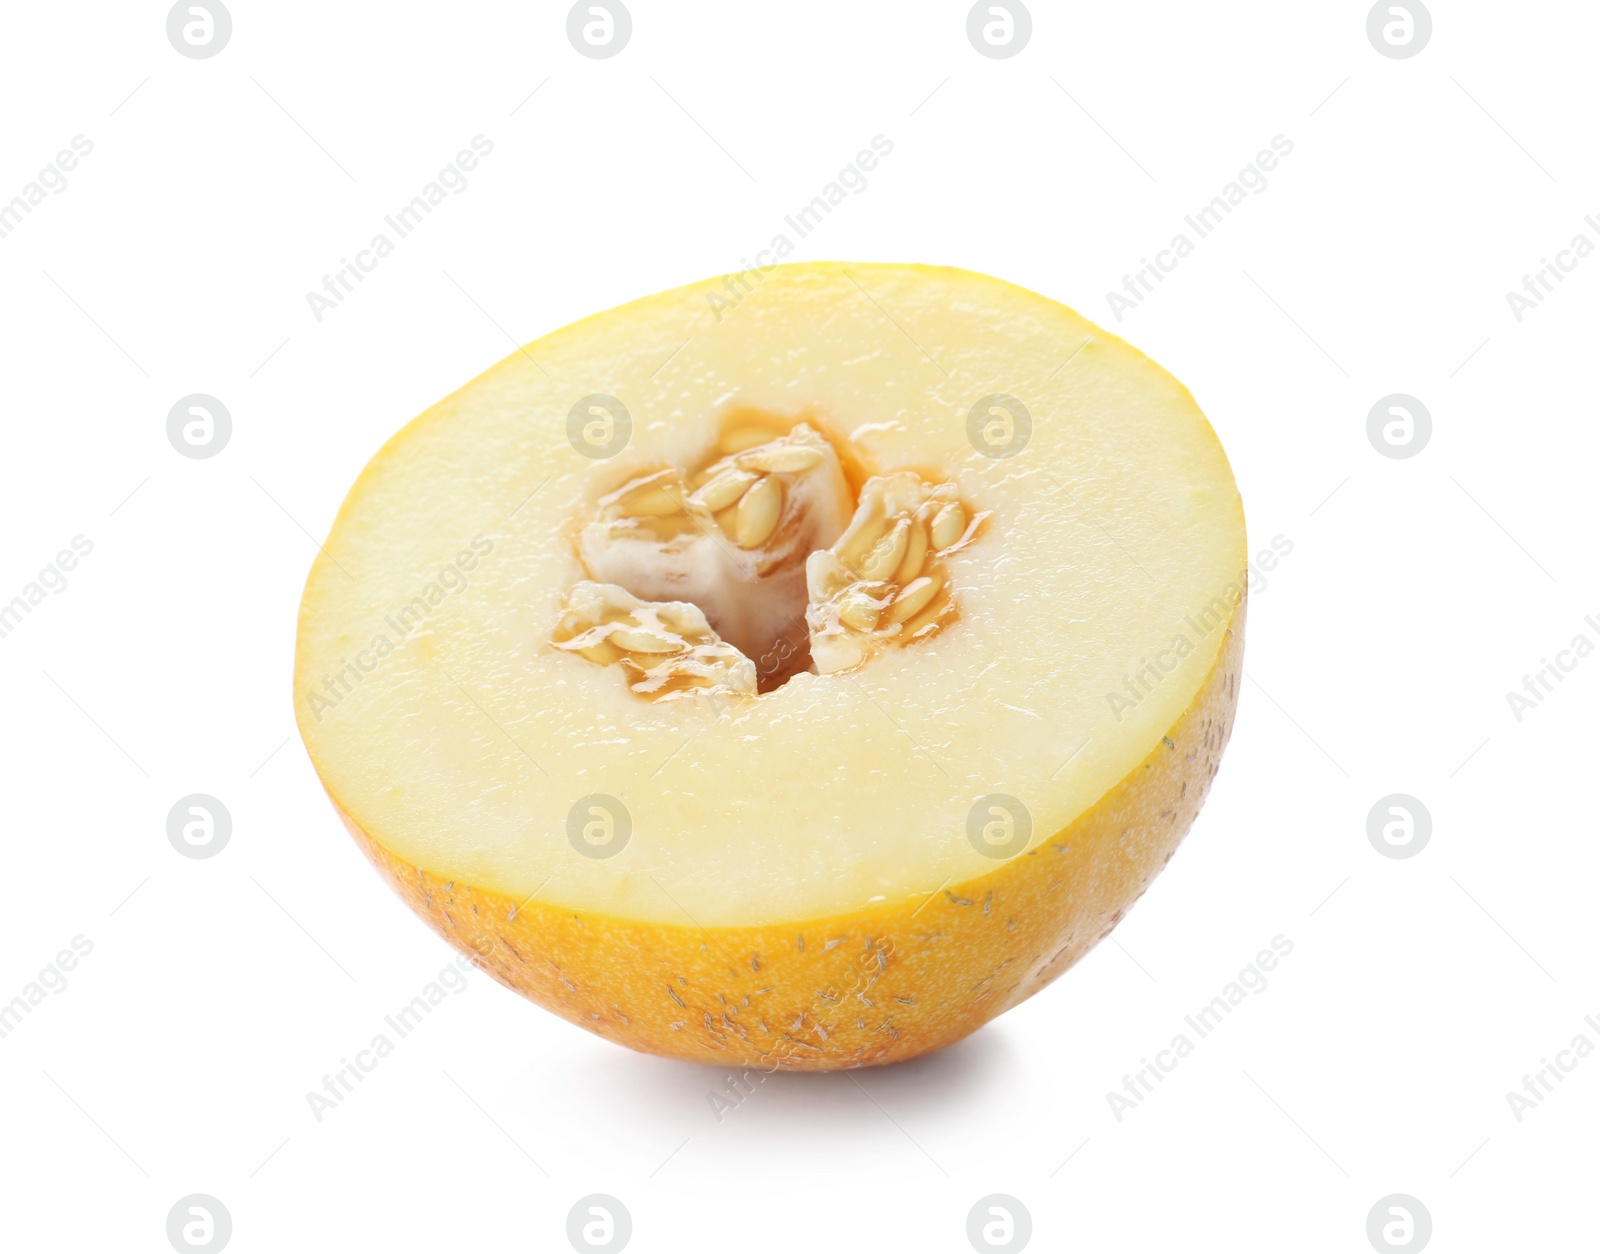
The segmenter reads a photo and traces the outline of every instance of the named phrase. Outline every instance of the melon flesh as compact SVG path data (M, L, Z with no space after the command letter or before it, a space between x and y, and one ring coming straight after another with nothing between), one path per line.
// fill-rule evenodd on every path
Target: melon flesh
M323 782L362 846L426 919L506 982L583 1026L636 1047L687 1057L823 1068L889 1061L948 1043L1042 986L1106 932L1164 863L1197 809L1231 726L1242 637L1245 534L1239 495L1217 437L1186 389L1139 352L1061 305L995 279L950 268L852 263L779 266L718 321L707 299L721 279L646 298L555 332L514 354L413 421L380 451L354 485L310 574L300 614L295 700L300 730ZM618 485L668 466L701 465L730 412L812 427L841 451L854 483L907 470L953 487L986 524L946 562L956 617L939 633L826 674L803 672L758 697L644 701L617 673L550 644L569 590L592 575L580 559L583 531ZM566 439L573 401L596 392L619 398L633 419L631 442L609 461L582 457ZM968 442L969 411L994 393L1017 397L1032 416L1031 440L1018 456L994 460ZM568 840L568 813L593 793L621 799L633 834L615 858L581 857ZM1029 848L998 861L967 838L974 803L994 793L1019 799L1032 822Z

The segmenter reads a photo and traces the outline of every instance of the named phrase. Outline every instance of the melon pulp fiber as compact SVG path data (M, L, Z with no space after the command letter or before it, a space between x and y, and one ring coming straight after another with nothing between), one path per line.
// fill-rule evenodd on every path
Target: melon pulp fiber
M515 353L408 425L365 467L309 575L300 615L295 698L299 729L334 804L365 852L420 915L500 980L573 1022L633 1048L708 1062L821 1069L894 1062L953 1042L1044 986L1110 930L1174 851L1214 776L1231 724L1242 652L1245 544L1241 505L1223 449L1187 390L1139 352L1057 303L995 279L951 268L847 263L778 266L719 317L708 300L721 278L649 297L559 330ZM715 689L654 701L633 690L619 665L600 665L552 642L572 589L594 579L579 551L607 496L644 475L704 465L729 422L812 428L837 450L857 495L875 478L910 471L958 496L983 527L942 559L952 608L937 632L870 650L852 669L800 672L759 695ZM627 447L609 459L583 456L567 436L574 403L597 394L620 400L633 424ZM1014 457L984 456L968 432L1008 414L982 398L1020 400L1032 435ZM628 838L611 857L581 847L598 797L620 802ZM991 825L1027 842L1010 853Z

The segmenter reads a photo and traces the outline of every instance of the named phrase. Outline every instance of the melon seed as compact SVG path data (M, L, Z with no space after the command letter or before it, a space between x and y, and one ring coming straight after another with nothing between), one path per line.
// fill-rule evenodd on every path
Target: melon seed
M944 583L943 573L936 570L932 574L919 577L903 588L890 605L885 616L889 625L902 623L913 616L931 601Z
M957 543L965 532L967 523L964 511L959 503L953 502L944 506L934 517L931 528L934 551L942 551Z
M943 616L951 601L948 584L921 610L902 624L904 638L909 640L916 637Z
M633 653L652 654L667 654L679 652L686 647L681 639L673 638L664 633L659 633L640 628L623 628L611 632L610 642L623 649Z
M739 464L742 468L765 472L797 473L811 469L823 462L823 454L817 449L803 445L774 444L770 447L756 449L740 457Z
M927 532L921 522L914 519L909 523L907 546L903 558L891 578L891 582L903 587L908 584L921 573L926 562L928 550Z
M870 596L865 590L858 586L852 588L841 596L837 604L838 619L842 624L857 631L868 632L875 630L878 624L882 608L881 602Z
M594 644L577 650L581 656L596 664L604 666L610 665L620 660L623 655L622 651L608 640L603 639Z
M666 478L654 478L627 489L615 499L615 507L623 517L666 517L681 512L683 505L681 485Z
M859 568L861 578L868 581L885 580L899 568L908 548L910 524L909 520L901 517L887 536L877 542L863 560Z
M757 478L755 474L745 470L729 467L704 484L691 499L712 513L716 513L736 503Z
M769 538L777 526L783 503L783 489L780 481L771 475L760 479L747 490L739 502L735 523L735 539L740 548L748 550L757 548Z

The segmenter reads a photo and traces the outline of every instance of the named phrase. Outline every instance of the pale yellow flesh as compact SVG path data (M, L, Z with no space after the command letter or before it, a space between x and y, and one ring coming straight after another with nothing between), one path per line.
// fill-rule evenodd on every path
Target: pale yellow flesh
M915 266L823 265L779 268L718 323L701 285L655 296L564 329L515 354L411 424L379 453L353 489L311 574L302 610L295 698L301 730L324 781L352 822L398 863L503 899L670 928L754 928L900 908L997 870L967 839L967 813L981 795L1008 793L1028 806L1038 842L1067 829L1150 755L1214 674L1245 566L1243 518L1230 470L1212 431L1184 388L1136 351L1053 302L979 274ZM549 646L564 592L583 576L571 539L599 496L646 469L701 461L723 411L741 405L805 420L854 445L873 473L909 468L956 482L963 499L992 518L977 542L948 561L961 617L933 640L883 654L851 674L798 677L773 693L735 704L642 703L614 672ZM566 442L567 412L578 398L598 391L621 399L635 422L631 446L613 461L589 461ZM631 843L614 859L584 859L567 842L567 815L576 800L594 792L620 797L634 819ZM1015 459L989 460L967 443L967 411L993 392L1020 398L1034 419L1032 443ZM1148 692L1131 701L1124 680L1144 668ZM401 621L400 608L421 598L420 622Z
M944 886L922 898L813 919L734 927L658 924L506 897L405 863L343 814L354 838L395 890L434 929L502 983L607 1040L646 1051L726 1067L828 1070L894 1063L951 1044L1058 978L1113 928L1172 855L1202 804L1225 747L1237 698L1242 655L1244 606L1240 603L1210 675L1191 704L1140 764L1071 824L973 881Z

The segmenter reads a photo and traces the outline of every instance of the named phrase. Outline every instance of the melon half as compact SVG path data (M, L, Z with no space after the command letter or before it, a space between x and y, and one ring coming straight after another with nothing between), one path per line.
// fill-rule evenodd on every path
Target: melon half
M798 264L677 288L592 317L529 344L411 422L381 449L354 484L310 573L300 611L295 682L297 723L322 782L359 846L418 915L500 981L575 1024L637 1050L723 1065L832 1070L903 1060L954 1042L1052 982L1112 929L1172 855L1213 780L1232 722L1242 658L1246 552L1241 504L1224 450L1187 389L1136 350L1056 302L971 271L913 265Z

